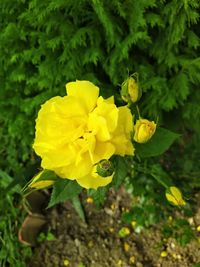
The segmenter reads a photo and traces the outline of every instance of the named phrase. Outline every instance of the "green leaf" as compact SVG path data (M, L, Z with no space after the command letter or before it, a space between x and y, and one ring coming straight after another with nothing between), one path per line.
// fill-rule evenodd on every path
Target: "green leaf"
M48 207L49 208L53 206L58 203L63 202L69 199L73 199L75 197L82 191L82 187L79 186L76 181L72 181L67 179L58 179L60 180L56 181L53 187L53 189L50 201Z
M33 176L33 180L38 176L37 182L42 181L48 180L52 180L54 181L58 179L59 178L53 171L49 170L43 170L34 177Z
M88 190L88 195L92 197L94 200L95 204L98 208L104 203L106 196L107 190L108 192L108 187L99 187L97 190L91 189Z
M136 143L135 146L136 150L136 154L143 158L147 157L158 156L164 153L171 145L176 139L180 137L180 134L175 133L169 130L159 127L156 131L154 135L148 142L144 144L140 144Z
M116 189L119 188L119 187L123 182L127 175L128 171L128 170L125 158L121 157L116 157L115 166L115 173L113 179L112 184Z
M76 194L76 196L72 198L72 202L76 211L80 217L84 222L86 221L85 217L85 213L82 205L80 200L78 196Z

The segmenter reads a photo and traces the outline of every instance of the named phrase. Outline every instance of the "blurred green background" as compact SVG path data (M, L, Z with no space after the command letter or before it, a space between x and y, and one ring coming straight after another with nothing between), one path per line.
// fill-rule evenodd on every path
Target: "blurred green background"
M69 81L79 79L88 79L101 87L104 95L119 94L120 85L129 73L138 72L143 95L143 100L140 108L142 114L151 118L158 116L161 123L176 130L181 133L185 131L200 133L200 96L199 92L200 76L200 42L199 38L200 28L198 24L200 4L199 0L172 1L154 0L143 0L139 1L131 0L114 0L110 1L102 0L51 0L45 1L33 0L29 1L19 0L0 0L0 7L0 88L0 162L1 168L15 176L17 172L22 171L35 162L35 158L31 146L33 142L35 118L41 103L53 96L65 94L65 84Z

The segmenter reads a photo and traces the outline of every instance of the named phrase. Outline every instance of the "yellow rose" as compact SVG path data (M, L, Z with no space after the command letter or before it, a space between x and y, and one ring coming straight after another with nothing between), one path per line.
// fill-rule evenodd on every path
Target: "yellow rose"
M133 155L134 151L130 138L130 134L132 130L132 116L130 110L126 107L117 108L112 97L105 99L99 96L99 88L88 81L77 81L66 84L67 96L61 97L57 96L45 102L42 106L39 112L36 121L36 132L33 147L35 151L42 159L41 165L45 169L54 171L58 175L63 178L76 179L79 184L86 188L96 188L107 184L113 179L94 177L93 173L94 165L104 159L109 159L113 154L123 155Z
M146 119L140 119L138 120L137 120L135 125L134 128L134 140L139 143L144 143L148 141L153 135L155 133L156 127L156 123L154 121L150 121Z

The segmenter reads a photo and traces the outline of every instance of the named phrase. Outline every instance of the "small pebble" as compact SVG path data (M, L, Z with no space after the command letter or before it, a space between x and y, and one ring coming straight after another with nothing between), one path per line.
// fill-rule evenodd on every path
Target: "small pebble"
M114 228L110 227L109 230L110 233L113 233L114 232Z
M139 262L137 262L136 265L136 267L143 267L143 264Z
M114 210L116 209L116 205L114 203L111 205L111 209Z
M118 260L118 264L117 262L118 266L122 266L122 260Z
M88 242L88 247L91 248L92 248L94 244L92 240Z
M188 218L188 221L190 225L194 225L194 219L191 217L192 218Z
M170 245L173 250L175 248L175 244L172 242Z

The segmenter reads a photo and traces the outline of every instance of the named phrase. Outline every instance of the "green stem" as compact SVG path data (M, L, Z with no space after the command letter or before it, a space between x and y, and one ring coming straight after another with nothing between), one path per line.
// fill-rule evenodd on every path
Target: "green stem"
M136 107L138 114L140 120L141 118L140 113L138 105L136 105Z
M167 189L169 188L169 184L168 186L167 183L166 183L162 180L155 174L143 168L140 167L136 169L146 174L150 175L159 183L164 187Z
M153 178L167 189L168 189L169 186L157 176L155 174L151 173L150 174Z

